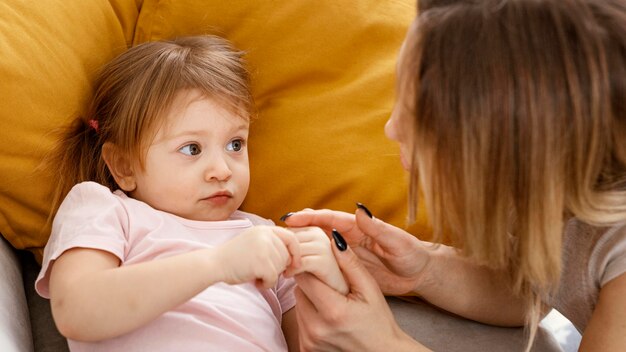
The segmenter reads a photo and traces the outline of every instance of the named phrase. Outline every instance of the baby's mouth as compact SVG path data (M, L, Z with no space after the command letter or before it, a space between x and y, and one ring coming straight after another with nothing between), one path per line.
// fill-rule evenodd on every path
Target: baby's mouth
M231 192L225 191L222 191L214 193L207 197L202 199L202 201L207 201L215 205L222 205L228 202L233 196Z

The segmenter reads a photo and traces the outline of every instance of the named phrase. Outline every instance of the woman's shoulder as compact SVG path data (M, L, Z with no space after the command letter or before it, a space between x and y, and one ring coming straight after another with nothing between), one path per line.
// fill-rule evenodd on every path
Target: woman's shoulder
M585 263L589 274L596 285L600 288L607 282L626 271L626 220L609 226L594 226L577 219L572 219L565 224L564 245L564 255L569 258L571 262Z
M626 222L615 224L611 226L594 226L574 217L565 222L564 230L562 255L563 263L560 285L557 293L549 299L549 303L569 319L580 331L584 331L592 314L601 288L612 279L626 272Z
M626 272L626 221L608 227L600 228L598 237L594 244L590 259L590 268L596 268L596 276L601 287L614 278Z
M577 242L580 244L585 244L587 247L594 248L598 246L602 246L606 241L626 240L626 220L610 225L603 226L593 225L585 222L577 218L572 218L564 223L564 242Z

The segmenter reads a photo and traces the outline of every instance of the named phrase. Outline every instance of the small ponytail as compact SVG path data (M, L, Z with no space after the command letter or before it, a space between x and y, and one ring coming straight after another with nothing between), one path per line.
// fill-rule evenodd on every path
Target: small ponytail
M103 184L108 184L103 178L108 179L113 178L104 176L109 173L101 156L102 145L104 141L100 133L97 120L83 117L78 117L64 129L59 130L59 142L44 161L44 166L54 178L56 185L53 195L53 214L60 205L61 201L75 184L86 181L94 181Z
M88 121L89 126L90 126L97 134L99 130L98 121L94 119L92 119Z

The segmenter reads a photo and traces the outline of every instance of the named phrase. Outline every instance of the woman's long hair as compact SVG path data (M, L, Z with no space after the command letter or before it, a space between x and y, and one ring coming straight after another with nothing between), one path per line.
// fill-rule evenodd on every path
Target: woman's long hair
M626 220L626 3L618 0L517 0L435 1L422 4L420 13L409 33L400 68L399 102L413 112L414 144L410 191L410 217L415 215L420 187L437 240L447 237L465 254L478 262L511 272L512 289L527 301L531 342L539 319L540 298L557 287L561 270L562 233L565 219L572 216L592 225L605 226Z

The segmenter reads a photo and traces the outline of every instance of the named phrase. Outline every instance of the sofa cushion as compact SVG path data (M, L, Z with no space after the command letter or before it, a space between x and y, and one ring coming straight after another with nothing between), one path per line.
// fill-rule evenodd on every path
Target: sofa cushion
M394 102L394 77L396 57L409 23L416 16L415 0L383 1L378 0L264 1L236 0L230 1L184 0L174 1L144 0L135 32L134 43L186 35L210 33L225 36L246 53L253 79L253 92L258 109L258 118L251 126L250 146L251 182L249 194L243 206L244 210L277 220L283 213L308 207L336 209L353 212L357 201L365 203L376 216L401 226L405 225L407 188L396 145L385 138L383 129ZM425 218L421 216L413 232L426 232Z
M38 169L42 157L53 145L56 138L54 132L56 128L80 114L90 94L90 84L98 68L126 48L124 32L113 8L107 0L74 1L46 0L33 1L5 0L0 3L0 40L2 51L0 58L0 195L0 233L15 247L33 249L39 257L49 235L49 228L45 226L51 202L50 197L54 181Z

